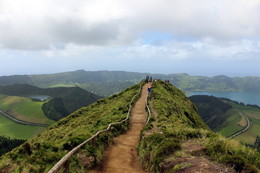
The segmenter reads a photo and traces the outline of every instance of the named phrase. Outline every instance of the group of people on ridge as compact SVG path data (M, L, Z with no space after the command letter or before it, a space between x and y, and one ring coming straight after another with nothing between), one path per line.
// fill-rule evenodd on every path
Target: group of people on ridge
M146 80L146 83L151 82L153 81L152 76L147 75L146 78L145 82ZM152 91L152 86L149 86L147 89L148 94L149 96Z
M152 76L147 75L146 78L145 82L146 80L146 83L151 82L153 81Z

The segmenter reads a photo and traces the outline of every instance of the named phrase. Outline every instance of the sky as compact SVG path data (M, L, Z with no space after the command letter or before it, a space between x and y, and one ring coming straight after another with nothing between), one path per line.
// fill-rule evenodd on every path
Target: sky
M0 0L0 76L20 74L45 74L77 70L82 69L89 71L103 70L144 72L169 74L176 73L187 73L191 75L213 76L217 75L238 76L260 76L260 0L254 0L141 0L31 0Z

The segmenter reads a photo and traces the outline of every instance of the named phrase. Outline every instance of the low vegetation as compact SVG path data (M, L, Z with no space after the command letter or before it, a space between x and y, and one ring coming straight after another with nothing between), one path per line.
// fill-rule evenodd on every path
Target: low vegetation
M174 172L193 168L199 166L190 161L193 159L200 161L206 160L213 163L218 162L228 167L233 168L238 172L255 172L259 171L260 165L260 154L256 151L243 146L236 141L232 140L228 140L221 136L209 130L207 126L202 120L196 110L196 108L190 100L178 89L174 87L169 83L158 80L153 83L153 91L150 100L157 113L157 117L151 118L151 122L144 128L141 136L141 140L138 149L139 157L145 168L151 172ZM192 143L188 141L192 141L196 143L193 147L197 148L189 152L182 146L186 143ZM192 147L187 148L192 150Z
M139 91L140 84L137 84L123 91L116 95L103 99L101 99L87 107L83 107L70 115L60 120L50 127L44 132L40 134L36 137L26 142L12 151L2 156L0 162L0 171L9 172L46 172L63 156L71 149L90 137L98 131L101 130L106 129L109 123L123 120L126 117L132 97ZM119 125L112 128L112 131L101 135L90 144L85 146L85 148L72 158L70 162L71 171L76 170L80 172L101 162L104 150L113 137L124 132L129 127L129 123L124 123L123 125Z

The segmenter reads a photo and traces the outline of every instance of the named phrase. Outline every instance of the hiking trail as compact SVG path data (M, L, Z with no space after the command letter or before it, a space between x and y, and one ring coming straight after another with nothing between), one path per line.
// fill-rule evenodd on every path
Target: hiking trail
M128 132L115 138L114 139L114 144L108 147L105 153L104 162L102 166L97 170L92 170L88 172L93 173L145 173L138 159L136 148L140 137L140 133L144 126L146 122L147 117L147 113L145 109L147 95L147 88L152 84L145 84L142 89L141 96L132 109L131 114L130 122L131 126Z

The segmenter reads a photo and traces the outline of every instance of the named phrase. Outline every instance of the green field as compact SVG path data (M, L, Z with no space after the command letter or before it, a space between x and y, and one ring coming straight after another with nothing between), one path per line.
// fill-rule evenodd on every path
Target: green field
M32 122L42 123L46 123L51 124L55 122L50 120L44 115L44 114L42 110L42 106L44 102L33 101L29 98L24 97L12 96L8 96L0 95L0 105L0 109L1 109L22 120Z
M13 113L11 115L15 116L19 119L26 121L39 123L52 124L55 122L53 121L48 119L43 113L41 107L44 102L37 102L25 97L11 96L0 95L0 108L5 111L9 113ZM29 139L33 137L41 132L46 128L42 127L25 125L20 124L13 121L7 118L0 114L0 135L2 135L7 136L12 138Z
M226 137L227 137L244 128L240 126L239 127L238 123L241 119L241 116L236 110L232 109L231 109L226 112L226 116L228 117L226 121L220 126L219 127L217 130L219 133Z
M35 126L23 125L16 123L0 114L0 136L7 136L12 138L27 139L31 138L36 135L43 131L43 130L47 128Z
M252 125L249 129L249 130L241 134L234 138L234 139L238 140L243 143L252 144L254 144L255 141L257 136L260 136L260 109L255 107L242 105L236 103L231 101L227 102L232 105L232 107L239 111L244 112L248 117L249 118ZM219 131L222 135L227 137L234 133L234 132L239 130L243 128L237 124L241 120L241 116L238 114L235 115L233 111L233 115L230 111L230 109L227 113L227 116L229 116L228 121L229 119L232 123L226 126L222 129Z
M256 140L256 136L260 136L260 120L254 119L256 118L249 117L250 120L252 124L252 128L251 126L250 129L244 133L234 138L236 139L242 142L242 143L253 144L254 144L255 140Z

